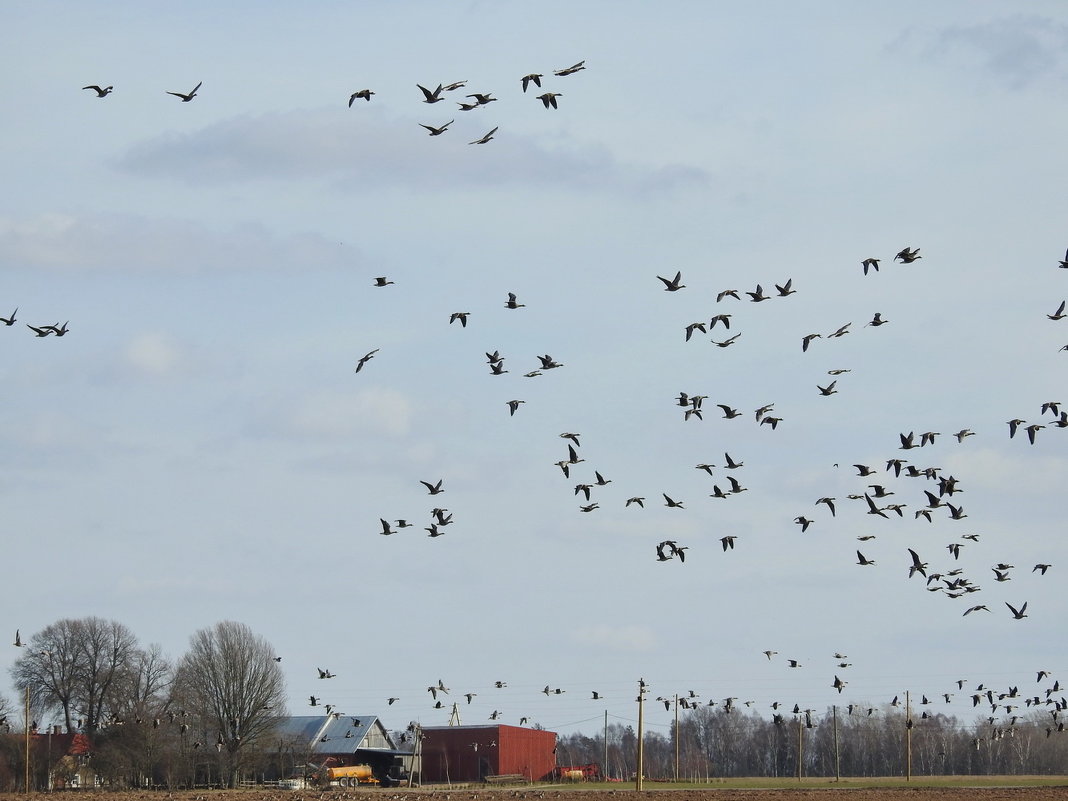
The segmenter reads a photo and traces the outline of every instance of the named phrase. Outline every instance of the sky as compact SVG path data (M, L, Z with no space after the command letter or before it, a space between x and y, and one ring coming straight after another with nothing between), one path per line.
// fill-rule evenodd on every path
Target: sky
M41 2L6 7L0 152L0 313L18 318L0 329L0 483L6 543L0 602L7 628L25 637L64 617L115 619L177 660L196 630L235 619L269 640L283 659L292 714L311 714L311 694L346 714L377 714L389 728L447 724L455 700L463 723L535 723L564 733L635 721L638 679L649 686L649 729L665 732L673 716L654 701L692 690L705 702L735 696L767 716L773 701L813 708L955 692L939 709L971 722L976 685L1036 694L1068 676L1063 518L1068 432L1042 404L1067 400L1068 321L1048 319L1068 295L1068 149L1068 11L1061 2L539 2L106 3ZM886 471L890 458L957 480L959 521L942 505L917 518L940 482ZM944 591L956 568L979 591L952 598ZM467 81L429 105L417 88ZM428 537L434 507L454 516L440 537ZM705 396L699 419L677 404L680 393ZM939 432L932 444L902 450L906 433ZM941 580L910 576L911 548ZM685 559L657 560L663 540L683 546ZM441 681L451 690L438 710L426 688ZM757 424L755 410L770 403L778 426ZM464 112L469 93L490 93L495 100ZM732 475L746 491L710 498ZM565 432L580 435L570 476ZM69 322L63 338L28 329ZM497 350L507 372L493 376L486 356ZM541 355L563 364L534 376ZM893 258L904 248L920 249L911 264ZM19 651L0 655L5 678ZM524 93L522 75L544 75Z

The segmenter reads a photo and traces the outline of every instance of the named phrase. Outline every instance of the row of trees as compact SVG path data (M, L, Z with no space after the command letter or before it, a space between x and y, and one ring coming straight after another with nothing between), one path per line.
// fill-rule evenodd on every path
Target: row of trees
M808 714L767 719L752 710L696 707L679 720L678 732L646 732L643 737L644 775L652 779L673 779L677 761L679 779L693 781L730 777L792 777L798 774L798 760L804 776L904 776L909 769L915 775L999 775L1062 774L1068 771L1068 735L1049 711L1033 711L1026 717L1002 721L983 718L968 726L952 716L937 714L909 721L903 712L888 705L876 714L845 714L845 710L830 708L822 718ZM637 735L632 727L613 723L595 737L578 733L558 738L557 759L559 764L604 764L608 739L606 776L626 780L636 774Z
M241 623L225 621L193 634L188 651L176 662L167 659L156 644L143 648L129 629L121 623L92 617L60 620L33 635L10 670L14 686L29 699L32 734L40 720L59 719L65 732L86 734L92 745L92 773L111 784L128 787L160 782L171 786L210 782L233 786L262 758L279 717L286 714L284 677L269 643ZM8 737L0 751L0 782L12 790L25 771L24 751L16 746L18 738ZM20 728L23 718L10 701L0 698L0 726L9 731ZM53 764L31 764L37 786L46 785L37 775L76 768L58 760Z

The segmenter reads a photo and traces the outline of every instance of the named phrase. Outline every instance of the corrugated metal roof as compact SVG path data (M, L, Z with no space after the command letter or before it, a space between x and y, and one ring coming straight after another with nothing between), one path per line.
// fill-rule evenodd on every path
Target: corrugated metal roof
M334 753L353 752L359 748L391 750L396 749L387 731L375 715L345 715L336 713L325 716L297 716L281 718L276 729L280 737L307 744L311 752Z

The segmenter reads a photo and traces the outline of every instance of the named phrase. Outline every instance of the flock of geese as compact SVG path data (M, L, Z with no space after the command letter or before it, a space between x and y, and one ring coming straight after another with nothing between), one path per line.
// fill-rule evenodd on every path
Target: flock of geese
M939 713L938 707L952 704L958 695L971 703L970 709L982 711L985 716L986 733L977 732L972 744L978 747L987 742L1013 736L1024 711L1045 712L1048 716L1045 726L1046 736L1065 731L1064 713L1068 710L1068 700L1060 683L1048 670L1038 669L1034 689L1023 689L1017 684L996 689L983 681L975 682L965 678L955 679L948 688L912 693L915 700L905 709L907 726L913 726L913 702L920 713L919 720L925 720ZM654 700L664 705L664 711L716 708L728 715L742 708L753 709L758 702L738 696L704 698L695 689L681 689L669 695L657 695ZM453 703L450 687L440 678L426 687L431 709L456 711L462 697L469 707L482 694L508 689L508 681L496 680L489 686L457 694ZM798 724L810 728L816 727L815 708L775 700L768 703L773 724L784 726L787 715L793 715ZM847 715L870 717L906 705L901 692L879 705L848 703L843 708ZM846 653L836 652L828 660L833 677L828 686L840 695L850 682L839 675L853 666ZM619 700L598 690L575 690L572 694L582 696L586 701L607 702ZM333 704L324 703L322 697L312 694L308 700L308 706L324 708L325 714L342 717ZM569 692L567 688L546 684L539 693L547 697L560 697ZM504 720L496 700L484 708L491 710L485 719L495 722ZM781 661L787 669L805 669L800 659L788 658ZM514 721L516 726L530 725L532 714L523 714ZM651 688L642 681L636 701L645 699ZM776 661L779 652L771 649L762 652L769 662ZM388 707L402 700L402 696L390 695L385 699ZM319 668L319 679L333 678L334 674ZM666 550L674 550L676 545L669 541L660 544ZM414 721L406 731L413 732L417 725Z
M803 535L845 512L853 521L905 519L907 510L918 525L931 524L937 515L958 524L969 517L955 496L965 490L964 481L916 458L925 448L935 446L941 431L899 432L897 442L886 445L904 453L888 454L883 466L854 463L856 486L843 502L828 494L812 503L824 512L803 511L792 519ZM943 563L910 547L900 563L901 572L929 592L950 599L975 599L981 591L978 576L967 575L958 565L962 549L978 541L981 535L964 531L944 545ZM1010 716L1021 706L1050 706L1052 721L1047 733L1064 730L1059 716L1068 706L1056 681L1029 696L1014 686L996 692L980 682L972 693L973 706L988 705L992 716L1000 709ZM574 480L573 491L580 513L592 513L600 508L600 494L613 482L597 469L590 478L577 476L584 461L578 432L563 432L559 436L566 441L566 456L555 463L567 480ZM719 409L723 420L747 419L750 413L757 426L775 431L784 421L771 402L749 411L722 401L704 405L709 395L683 390L672 403L687 423L703 421L706 409ZM1068 413L1057 401L1040 401L1032 418L1014 417L1007 421L1009 439L1022 430L1032 446L1043 429L1068 429ZM743 336L729 311L682 324L686 344L701 334L720 349L735 346ZM736 474L745 464L725 452L723 464L699 463L694 468L710 476L708 497L721 502L748 491ZM792 280L771 284L775 292L766 292L761 282L751 290L723 289L716 296L716 304L781 302L799 293ZM416 86L423 103L434 107L468 87L467 80ZM655 545L655 561L684 563L691 546L664 538ZM800 340L802 353L808 353L818 339L826 343L852 334L852 321L830 330L805 333ZM471 91L455 102L460 113L482 110L498 100L491 92ZM447 508L433 507L424 530L430 538L441 537L454 518ZM839 382L850 369L834 369L814 386L819 398L840 394ZM565 365L545 353L522 376L533 379ZM379 518L381 536L393 535L415 525L404 518ZM1005 560L990 566L992 580L1001 585L1013 579L1016 567ZM838 675L851 666L844 654L836 653L832 687L840 695L848 683ZM676 293L687 289L681 269L672 276L656 276L665 292ZM509 374L500 351L485 352L489 376ZM908 266L924 258L919 249L908 245L897 252L891 262ZM1014 621L1028 618L1027 600L1002 601ZM431 137L445 135L456 121L455 117L443 122L419 123ZM68 328L57 324L28 327L39 337L64 336ZM518 79L524 95L532 86L542 90L544 74L533 72ZM548 90L533 97L547 109L557 109L561 92ZM878 274L884 259L870 256L859 262L863 276ZM426 688L438 709L449 689L440 679ZM352 109L357 101L371 102L377 93L368 87L350 93L347 106ZM430 497L445 493L445 479L419 480ZM664 507L683 511L687 500L660 490ZM472 311L449 312L448 323L467 329ZM166 91L186 104L194 100L202 87L202 81L187 92ZM115 87L92 84L82 87L102 100L112 94ZM723 553L734 551L740 537L729 533L718 539ZM586 69L584 60L551 73L560 79ZM354 373L361 373L379 352L377 347L358 358ZM626 508L643 509L648 496L632 494L622 502ZM878 563L856 547L856 566L873 569ZM977 432L964 428L950 434L961 448ZM972 603L963 610L963 616L993 611L986 603ZM738 698L731 697L702 703L732 711ZM508 292L503 306L511 311L525 308L514 292ZM863 327L877 329L891 322L879 311ZM510 397L503 404L513 417L527 401ZM496 126L468 144L483 145L493 140L500 127ZM678 700L684 708L697 707L697 694L690 690ZM1048 319L1056 323L1067 316L1063 299ZM1042 577L1054 566L1038 562L1029 573ZM373 279L376 289L396 285L384 276ZM811 722L811 710L794 705L793 712ZM543 691L546 696L564 694L565 690L546 685ZM953 690L930 694L949 703ZM776 722L782 722L778 701L772 705ZM1049 671L1038 671L1038 683L1050 679ZM17 309L0 323L14 325ZM798 659L785 662L790 669L802 668ZM319 669L319 679L333 678L335 674ZM866 543L878 535L863 534L856 539ZM1068 251L1057 267L1068 270ZM473 691L464 694L469 705L478 693ZM770 649L763 654L771 661L778 653ZM593 690L591 700L603 700L604 696ZM669 709L672 700L662 696L658 698ZM728 471L722 480L715 479L718 470ZM957 692L963 691L966 680L957 681ZM313 695L309 705L318 707L320 699ZM923 693L921 707L933 703ZM497 681L494 689L507 688L506 682ZM495 709L489 718L496 721L501 714ZM864 712L850 705L849 714ZM400 699L390 695L389 706ZM22 645L17 631L16 645Z
M904 519L907 513L919 525L931 524L939 515L959 526L969 517L958 497L966 489L965 481L916 456L942 442L943 433L932 430L899 432L884 465L853 464L858 485L843 501L828 494L813 500L815 507L824 509L827 518L806 510L792 519L802 534L821 527L844 512L852 521ZM978 599L980 576L968 575L958 565L963 548L980 540L980 534L964 531L944 545L942 561L911 547L899 567L908 578L919 581L927 592L951 599ZM996 711L1004 711L1015 725L1019 707L1049 707L1052 718L1048 733L1064 730L1060 715L1068 706L1063 697L1057 697L1059 681L1026 698L1016 686L996 691L979 682L974 693L975 706L987 703L994 724ZM558 435L566 441L566 456L555 463L565 478L573 480L580 513L591 513L600 508L600 494L612 481L598 468L589 479L574 472L585 468L579 433L568 431ZM723 420L750 419L774 431L784 420L775 413L775 403L767 403L749 412L725 402L705 404L709 395L683 390L673 401L686 421L701 421L708 409L718 409ZM726 452L722 463L701 462L693 467L710 477L709 497L722 501L747 491L737 473L745 463ZM1044 428L1068 428L1068 411L1057 401L1036 402L1037 419L1014 418L1008 421L1008 438L1023 430L1032 446ZM724 349L737 342L742 333L734 329L735 315L723 311L704 319L683 324L683 342L695 341L697 333L711 336L710 342ZM775 291L769 295L759 283L751 290L723 289L716 296L716 303L759 303L790 298L799 292L791 278L781 283L770 282ZM655 544L655 561L684 563L692 546L665 538ZM807 353L815 340L836 340L852 333L852 321L826 332L812 332L801 337L801 353ZM814 391L820 398L839 394L838 382L850 369L833 369L828 382L817 382ZM1001 586L1013 578L1016 567L1005 559L990 566L991 578ZM831 688L841 694L848 683L845 656L837 653ZM674 293L687 290L681 269L673 275L656 276L665 292ZM1012 599L1003 601L1003 608L1014 621L1028 618L1028 601ZM533 378L564 365L546 353L524 376ZM505 357L497 350L485 354L491 376L506 374ZM907 246L893 257L895 263L912 264L923 258L919 248ZM687 500L667 491L658 493L665 508L685 510ZM922 694L923 717L927 717L929 698L952 699L952 689ZM947 434L961 448L977 432L964 428ZM723 552L734 551L741 539L735 534L726 534L718 539ZM865 276L879 272L881 258L865 258L860 265ZM994 611L986 603L970 603L962 609L963 616ZM860 548L855 548L857 566L874 569L877 563ZM447 320L466 329L471 312L451 312ZM647 495L632 495L623 500L624 507L645 508ZM879 311L863 327L877 330L891 321ZM525 308L510 291L504 304L507 309ZM1053 565L1039 562L1029 572L1043 577ZM510 416L515 414L524 400L515 398L506 401ZM877 707L864 709L850 705L849 714L876 714ZM731 711L736 698L709 701ZM1063 301L1048 320L1057 321L1065 318ZM394 534L394 528L383 518L383 534ZM440 525L432 524L427 530L432 537L440 534ZM856 536L861 543L875 539L875 533ZM794 709L795 714L804 714L811 725L811 710ZM684 705L696 706L692 695L684 695ZM716 336L719 325L732 336ZM798 660L788 660L789 668L801 668ZM778 701L774 707L777 722L781 722ZM720 469L727 471L721 480L714 478ZM1068 268L1068 252L1059 267ZM1048 671L1041 671L1039 681L1049 676ZM441 480L432 486L442 491ZM777 652L766 651L769 660ZM374 286L386 285L379 278Z
M62 337L68 333L68 320L61 325L57 322L53 324L41 325L36 326L27 323L27 328L31 330L37 338L44 338L50 336ZM18 306L7 318L0 317L0 323L8 327L13 326L17 320Z
M460 80L445 84L439 83L433 90L416 83L416 88L420 91L423 103L433 105L447 101L446 94L466 89L468 80ZM463 96L472 102L456 101L460 112L469 112L486 107L498 100L491 92L472 92ZM558 98L563 96L563 92L547 91L534 97L547 109L559 109ZM545 73L534 72L522 76L519 80L524 95L531 85L541 88ZM357 100L369 102L378 93L368 87L351 92L347 106L351 109ZM455 122L455 117L447 122L435 124L419 123L432 137L444 135ZM91 84L82 87L83 91L92 91L98 99L105 99L113 93L115 86ZM167 91L164 93L178 98L185 104L194 100L203 84L201 80L189 92ZM572 75L585 69L585 59L572 65L552 71L552 75L558 78ZM483 135L469 142L470 145L483 145L493 140L500 126L495 126Z

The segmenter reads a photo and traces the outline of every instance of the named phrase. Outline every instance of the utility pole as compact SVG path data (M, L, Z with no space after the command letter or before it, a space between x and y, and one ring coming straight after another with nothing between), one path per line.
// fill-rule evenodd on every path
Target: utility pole
M413 778L418 770L420 778L420 784L422 779L421 773L422 747L423 736L420 724L416 723L414 732L415 740L410 766L408 770L408 778L407 787L413 788Z
M677 784L679 780L679 736L680 732L679 725L679 698L677 692L674 696L674 725L675 741L674 780Z
M840 782L840 754L838 734L837 707L832 705L833 725L833 736L835 760L836 777L836 781Z
M27 685L25 692L24 726L25 738L25 791L27 794L31 793L30 780L31 771L30 768L30 695L29 686Z
M911 716L910 698L910 694L907 689L905 693L906 697L906 738L906 782L911 781L911 735L913 724Z
M646 692L644 679L639 679L638 708L637 741L636 768L636 785L635 789L640 792L643 788L643 773L644 769L643 762L644 755L643 736L643 707L645 692Z
M606 708L604 715L604 757L601 781L607 778L609 773L608 756L608 713Z
M797 778L800 783L803 776L802 764L803 758L803 735L804 725L800 715L798 718L798 750L797 773Z

